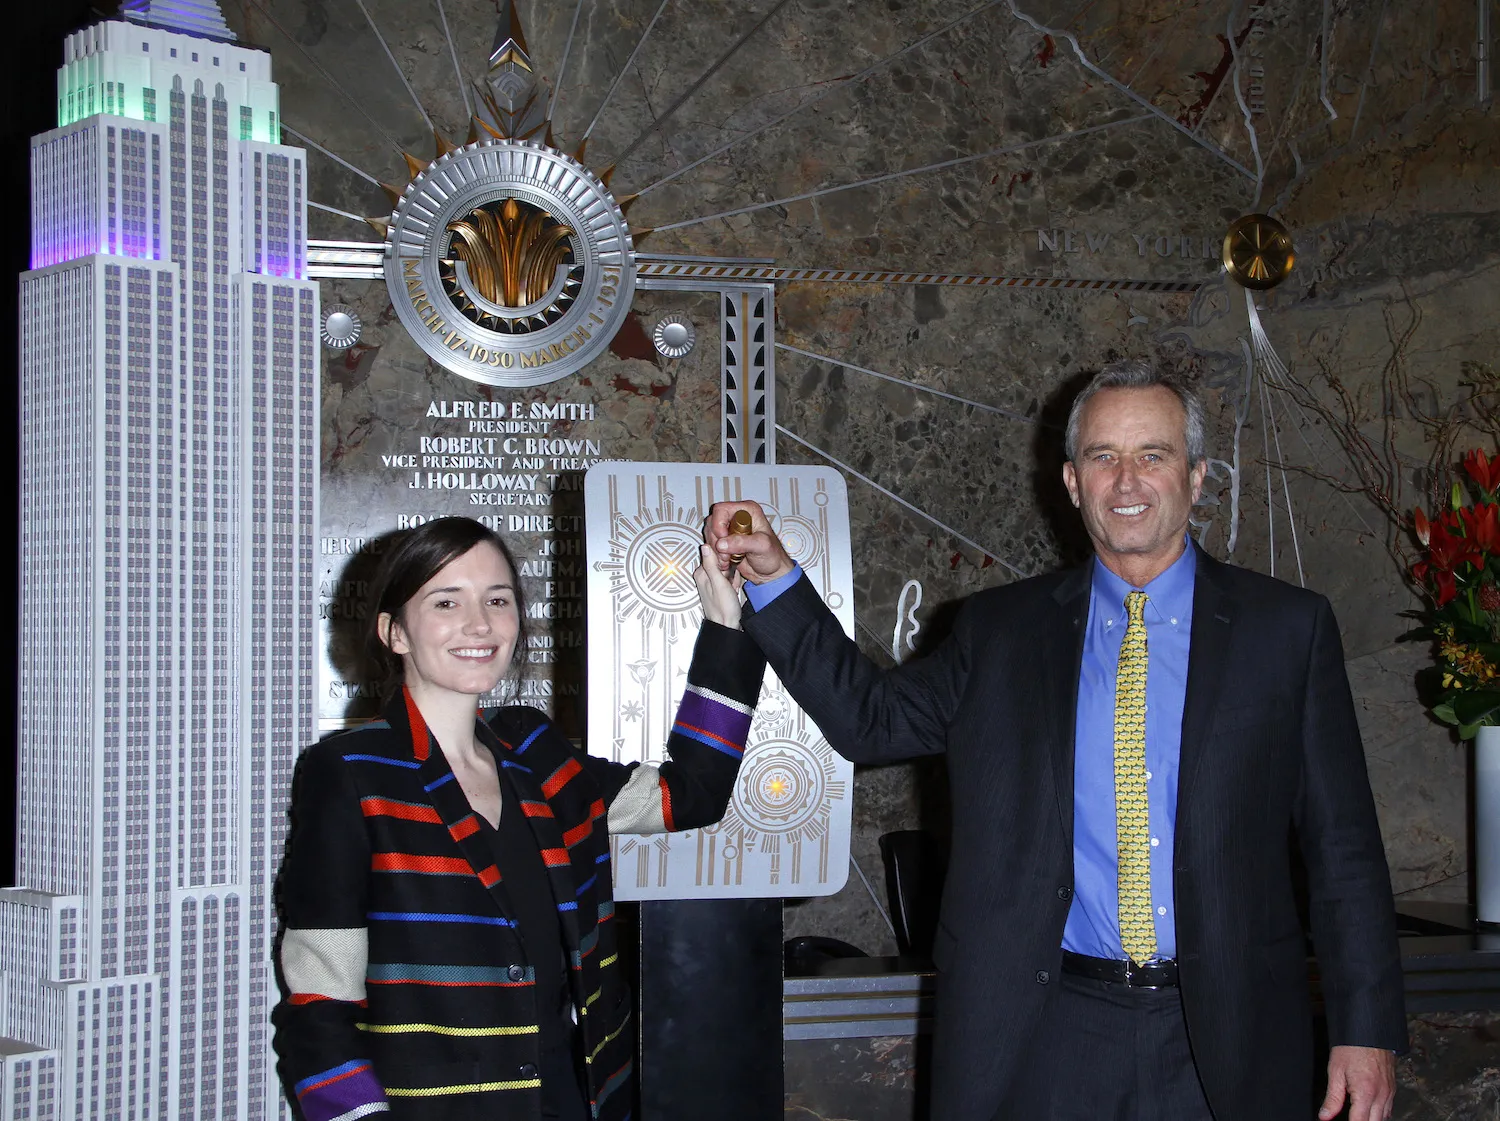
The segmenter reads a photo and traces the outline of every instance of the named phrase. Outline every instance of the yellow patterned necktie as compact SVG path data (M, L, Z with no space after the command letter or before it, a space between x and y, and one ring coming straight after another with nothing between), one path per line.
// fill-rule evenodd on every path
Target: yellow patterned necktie
M1134 962L1143 963L1156 954L1157 944L1151 905L1149 826L1145 752L1146 726L1147 638L1143 612L1147 596L1142 591L1130 591L1124 600L1129 619L1120 649L1116 685L1114 734L1114 763L1117 830L1119 921L1123 949Z

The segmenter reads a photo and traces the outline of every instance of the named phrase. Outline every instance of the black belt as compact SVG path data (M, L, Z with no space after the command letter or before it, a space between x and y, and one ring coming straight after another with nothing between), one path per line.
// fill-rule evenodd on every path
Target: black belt
M1138 964L1125 960L1092 957L1064 950L1062 968L1065 973L1134 987L1151 988L1174 987L1178 986L1178 968L1175 960L1154 961L1146 964Z

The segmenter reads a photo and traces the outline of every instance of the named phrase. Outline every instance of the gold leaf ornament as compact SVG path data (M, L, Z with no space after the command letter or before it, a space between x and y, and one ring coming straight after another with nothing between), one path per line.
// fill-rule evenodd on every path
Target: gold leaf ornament
M1292 239L1285 226L1271 216L1256 213L1242 216L1231 224L1224 238L1221 253L1222 262L1228 275L1243 287L1259 291L1270 290L1285 280L1293 268L1295 255Z
M540 209L510 197L480 207L447 226L453 235L451 252L454 259L464 261L470 280L485 300L511 308L524 307L546 295L557 269L569 250L574 231Z

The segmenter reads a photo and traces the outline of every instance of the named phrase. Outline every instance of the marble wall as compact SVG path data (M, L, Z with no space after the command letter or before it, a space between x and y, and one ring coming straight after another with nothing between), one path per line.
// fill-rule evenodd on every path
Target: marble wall
M881 1036L869 1038L788 1043L786 1121L929 1121L924 1104L925 1037ZM1432 1013L1411 1019L1412 1050L1397 1062L1397 1093L1391 1121L1491 1121L1500 1111L1500 1070L1495 1061L1500 1038L1500 1018L1493 1013Z
M1467 751L1419 708L1412 683L1426 651L1401 639L1417 601L1401 576L1409 548L1392 518L1443 489L1446 455L1496 438L1500 320L1500 133L1476 66L1479 0L1406 5L1377 0L1114 0L1080 5L1062 0L699 0L661 5L655 0L528 1L519 6L562 148L580 144L621 196L641 192L628 214L647 252L769 258L788 266L1151 281L1198 286L1183 292L1047 290L919 284L788 283L778 290L778 459L841 465L850 472L859 639L871 656L889 665L906 582L921 582L918 647L937 638L958 597L1077 558L1081 536L1058 486L1061 416L1080 375L1117 356L1148 356L1197 379L1211 403L1213 472L1196 531L1212 554L1324 591L1338 611L1396 891L1407 898L1467 897ZM676 362L654 358L637 329L580 376L524 393L485 390L434 367L393 319L383 284L341 281L324 296L358 308L367 328L357 349L329 356L325 384L325 534L377 532L400 507L377 457L421 429L421 405L434 398L586 403L610 455L702 461L717 458L716 351L711 344ZM238 31L273 51L286 123L375 180L405 183L404 150L430 157L432 123L454 139L468 132L460 77L481 73L496 25L485 0L366 0L363 6L326 0L256 0L224 5ZM787 932L840 936L873 953L893 951L875 839L891 829L944 826L941 763L923 762L858 773L854 854L874 892L855 874L837 897L787 904ZM1290 280L1258 301L1265 334L1291 371L1291 388L1269 384L1248 362L1246 301L1212 259L1229 220L1269 208L1292 230L1299 259ZM351 214L384 215L390 204L374 183L315 152L311 197ZM681 310L711 343L717 331L710 297L658 292L637 297L638 327ZM313 237L376 240L371 228L318 211Z

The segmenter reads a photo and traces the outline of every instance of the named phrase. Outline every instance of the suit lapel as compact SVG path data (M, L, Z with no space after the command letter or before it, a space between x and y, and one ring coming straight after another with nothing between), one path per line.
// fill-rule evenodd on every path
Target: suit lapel
M1223 696L1223 683L1228 664L1229 643L1236 606L1225 585L1222 566L1194 544L1197 550L1189 660L1179 760L1177 836L1181 837L1193 798L1198 772L1207 753L1216 700Z
M412 745L413 758L420 764L418 777L438 816L476 877L486 889L502 915L514 922L516 914L505 890L490 847L482 835L478 818L473 812L443 752L404 687L388 710L387 717L393 728L406 733Z
M1074 767L1078 686L1089 607L1089 593L1092 565L1091 561L1066 573L1053 594L1055 613L1053 624L1058 640L1039 643L1043 686L1046 692L1044 710L1052 715L1053 725L1050 747L1058 809L1067 845L1071 849L1073 838Z

